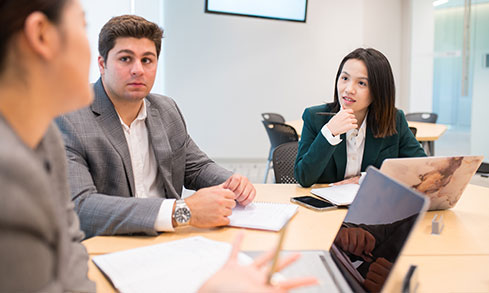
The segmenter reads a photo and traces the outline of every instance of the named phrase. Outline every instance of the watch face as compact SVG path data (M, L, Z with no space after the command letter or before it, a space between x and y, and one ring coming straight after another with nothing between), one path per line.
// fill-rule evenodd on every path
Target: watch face
M179 223L186 223L189 221L190 217L190 211L186 208L180 208L175 211L175 220Z

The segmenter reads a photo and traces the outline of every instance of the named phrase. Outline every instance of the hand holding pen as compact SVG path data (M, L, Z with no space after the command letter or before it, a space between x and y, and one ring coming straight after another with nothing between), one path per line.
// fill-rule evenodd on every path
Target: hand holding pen
M280 232L279 239L278 243L276 247L272 252L273 252L273 256L272 261L267 277L267 283L271 285L272 285L272 278L274 274L279 270L277 269L279 256L282 249L283 242L285 237L286 228L288 227L288 222L281 230Z
M248 265L241 265L238 261L238 255L240 250L240 246L244 235L241 231L235 239L229 259L219 271L215 274L200 288L199 292L286 292L292 289L317 284L317 279L313 277L307 277L297 278L279 282L274 284L269 283L270 272L279 271L296 261L301 254L295 253L276 263L275 269L268 266L268 264L277 254L278 246L274 249L256 258L252 264Z
M350 130L358 127L357 121L352 109L342 109L337 113L330 119L326 125L333 135L334 136L340 135ZM323 113L329 113L327 112L320 112Z

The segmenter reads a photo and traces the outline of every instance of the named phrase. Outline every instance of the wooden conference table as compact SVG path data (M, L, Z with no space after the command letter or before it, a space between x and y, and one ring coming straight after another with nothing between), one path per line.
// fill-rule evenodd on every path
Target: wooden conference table
M428 212L415 231L385 287L385 292L400 292L403 278L411 264L418 265L419 287L417 292L489 292L489 286L489 244L489 188L469 184L458 204L451 210ZM299 211L290 222L283 248L289 250L329 249L334 237L346 214L347 209L340 209L317 212L299 206ZM187 227L173 233L163 233L156 237L144 236L101 236L88 239L83 242L91 257L102 254L165 242L199 235L215 240L231 242L238 229L229 227L210 229L202 229ZM289 202L289 197L309 194L309 189L290 184L256 184L257 194L256 201ZM245 229L245 238L242 245L242 250L269 250L276 244L278 233ZM89 278L97 282L97 292L115 292L114 288L93 263L89 260ZM444 216L445 228L440 235L431 235L431 221L435 213Z
M434 155L434 141L438 140L445 132L447 130L447 126L442 124L430 123L409 121L408 122L409 127L415 127L417 130L416 134L416 138L423 146L428 155ZM303 125L303 120L294 120L292 121L287 121L286 123L294 128L299 136L300 137L302 131Z

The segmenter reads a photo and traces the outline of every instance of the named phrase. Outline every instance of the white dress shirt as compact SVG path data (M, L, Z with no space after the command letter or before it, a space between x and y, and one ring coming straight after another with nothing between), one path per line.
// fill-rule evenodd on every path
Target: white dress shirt
M128 146L134 178L135 190L135 198L162 197L158 190L158 183L157 178L158 168L153 148L148 139L148 132L145 121L147 117L146 103L144 98L143 104L135 120L128 126L124 123L119 114L119 118L124 131L125 136ZM165 199L160 207L155 223L155 230L160 231L174 231L172 223L172 215L175 199Z
M352 129L346 132L346 139L347 161L345 171L345 179L356 176L361 175L361 167L363 156L365 143L366 127L367 114L364 119L359 129ZM328 127L324 125L321 130L322 135L324 136L331 145L335 145L339 144L342 140L339 135L333 136L331 132Z

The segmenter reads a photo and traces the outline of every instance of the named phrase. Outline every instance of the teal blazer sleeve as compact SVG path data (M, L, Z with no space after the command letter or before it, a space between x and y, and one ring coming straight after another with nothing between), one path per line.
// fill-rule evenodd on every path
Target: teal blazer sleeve
M330 107L326 104L307 108L304 112L302 118L304 122L301 138L295 163L294 173L297 180L303 187L308 187L316 183L331 183L343 180L346 166L347 155L346 152L346 134L341 135L342 142L335 146L332 146L321 133L321 128L332 118L329 116L316 115L317 112L327 112L331 111ZM379 168L384 160L388 158L413 157L419 157L426 156L424 151L410 130L402 110L397 110L396 123L397 134L383 138L375 138L371 130L367 125L365 145L362 162L361 171L365 171L368 166L374 166Z

